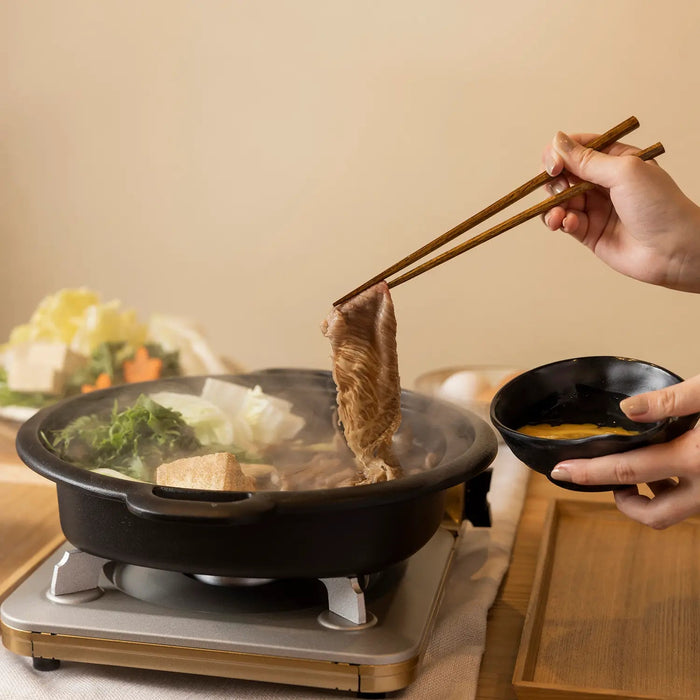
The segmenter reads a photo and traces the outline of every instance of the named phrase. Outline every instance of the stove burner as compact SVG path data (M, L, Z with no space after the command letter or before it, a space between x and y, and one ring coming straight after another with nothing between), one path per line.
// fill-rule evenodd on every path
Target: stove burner
M324 589L320 582L314 579L269 580L254 586L211 585L200 578L183 573L149 568L134 565L111 562L105 568L105 574L117 589L131 597L155 605L180 611L209 613L220 619L235 618L241 615L265 612L278 612L324 606Z
M199 574L192 574L193 577L202 582L211 585L236 587L241 586L245 587L262 585L275 579L265 578L233 577Z
M385 572L357 577L343 577L318 579L267 579L193 575L109 561L78 550L66 551L53 570L51 586L46 595L53 602L64 604L83 604L96 599L104 593L98 584L101 572L120 591L133 598L159 606L187 612L200 612L215 615L220 619L254 613L309 609L327 606L318 616L319 625L335 630L357 630L373 626L377 621L376 616L366 610L365 591L385 578L395 582L403 566L398 564Z
M32 658L38 670L56 669L62 661L94 663L282 683L350 691L363 695L394 691L408 686L415 678L457 541L454 532L440 528L427 545L403 563L376 576L313 580L277 580L252 586L232 587L206 583L191 575L105 561L80 551L61 549L35 570L0 606L0 628L4 645L15 653Z

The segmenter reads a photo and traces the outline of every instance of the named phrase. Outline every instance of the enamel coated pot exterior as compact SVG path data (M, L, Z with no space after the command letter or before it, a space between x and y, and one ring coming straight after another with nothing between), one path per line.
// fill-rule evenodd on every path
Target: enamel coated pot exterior
M444 511L447 488L466 482L486 469L496 455L497 445L493 430L472 413L412 392L402 391L402 418L415 441L438 453L439 463L428 470L389 482L364 486L299 491L243 493L182 490L112 478L65 463L47 449L39 433L64 426L76 417L91 412L101 400L134 399L140 394L161 390L163 383L151 382L140 385L127 385L70 399L41 411L21 427L16 441L19 455L32 469L56 482L61 526L68 541L79 549L111 560L188 573L257 578L324 577L372 573L402 560L419 550L439 527ZM335 402L335 386L329 372L280 368L227 378L245 386L260 385L265 392L306 406L306 423L327 421ZM197 394L205 378L183 378L176 383Z
M435 491L396 503L317 512L278 512L254 522L224 525L208 522L174 521L142 518L130 512L121 502L92 495L74 486L58 485L58 494L61 525L68 540L79 549L107 558L139 565L193 573L225 576L270 578L326 577L378 571L413 554L427 542L440 524L444 508L444 491Z

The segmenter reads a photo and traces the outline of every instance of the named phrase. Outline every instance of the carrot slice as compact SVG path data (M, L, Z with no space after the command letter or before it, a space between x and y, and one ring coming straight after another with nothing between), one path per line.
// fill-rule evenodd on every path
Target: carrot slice
M86 384L81 385L81 393L88 393L96 390L110 387L112 384L110 375L107 373L100 373L97 378L94 385Z
M160 378L163 365L161 358L154 358L150 357L146 346L140 346L136 351L133 360L126 360L123 364L123 371L125 382L130 383L154 380Z

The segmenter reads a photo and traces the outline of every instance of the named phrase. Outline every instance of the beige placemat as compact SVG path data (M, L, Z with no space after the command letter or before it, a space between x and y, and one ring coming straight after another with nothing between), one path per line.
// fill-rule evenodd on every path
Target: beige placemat
M463 537L447 580L444 599L417 679L408 689L389 695L402 700L425 700L430 698L469 700L474 698L486 633L487 615L508 565L527 485L527 469L502 446L493 465L493 477L489 496L493 523L491 528L475 528L465 522ZM57 672L40 672L33 670L30 659L17 656L3 648L0 652L0 699L6 700L151 700L158 698L189 700L194 698L256 700L321 700L355 696L347 693L208 677L64 662Z

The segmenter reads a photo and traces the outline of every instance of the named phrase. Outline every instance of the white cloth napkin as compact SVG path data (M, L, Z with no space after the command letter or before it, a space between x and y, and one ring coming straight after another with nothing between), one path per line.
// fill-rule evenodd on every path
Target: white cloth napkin
M493 522L491 528L475 528L465 522L463 537L448 577L442 605L417 679L410 687L390 696L404 700L428 700L432 698L470 700L475 697L480 664L485 642L487 615L508 565L527 485L527 469L502 445L495 460L489 498ZM151 700L158 698L189 700L193 698L251 700L323 700L354 696L348 693L173 673L63 662L59 670L51 672L34 671L30 658L17 656L0 646L0 700Z

